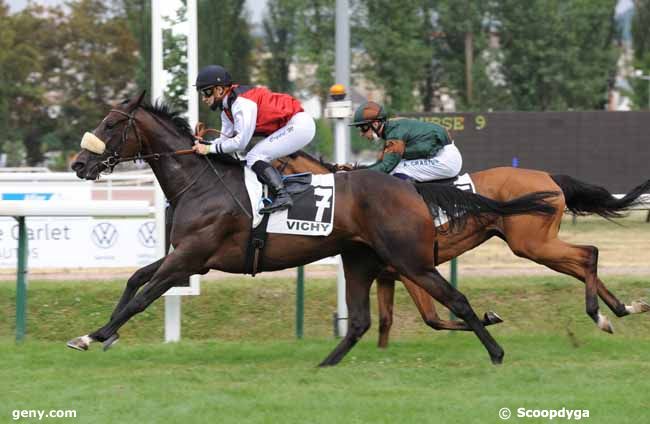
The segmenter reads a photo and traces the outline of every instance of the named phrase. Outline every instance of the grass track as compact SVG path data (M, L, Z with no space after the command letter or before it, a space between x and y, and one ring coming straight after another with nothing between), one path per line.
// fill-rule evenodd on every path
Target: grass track
M503 407L590 409L590 422L605 423L644 422L650 403L650 392L648 352L649 340L619 340L591 335L580 348L574 348L562 335L506 336L498 338L511 353L503 367L493 367L471 334L441 335L426 341L396 342L388 351L379 351L369 342L362 342L339 367L318 370L314 366L332 346L331 341L279 342L184 342L177 345L142 344L122 346L107 354L96 350L83 354L66 350L60 343L29 342L20 347L4 342L0 348L3 363L0 378L12 384L2 387L0 420L7 421L13 409L77 409L78 418L69 422L99 423L130 422L175 423L181 422L232 423L437 423L498 423L497 412ZM528 419L524 422L547 422Z
M17 347L13 342L14 285L0 282L0 422L10 422L13 409L76 409L79 418L54 422L143 423L342 423L483 423L502 422L496 414L503 407L590 409L590 423L645 423L650 405L650 316L636 316L613 320L617 333L613 337L597 330L584 313L584 286L563 277L463 279L463 289L478 312L494 308L507 322L490 330L506 351L504 366L491 366L486 352L471 333L435 333L420 323L414 308L401 286L397 293L396 329L391 347L385 351L375 349L376 324L338 367L321 369L315 367L334 346L329 319L335 303L333 280L308 281L305 341L293 341L293 282L236 279L205 284L203 296L184 300L183 342L171 346L158 343L162 336L162 302L124 327L121 343L106 354L96 347L85 354L64 348L65 340L93 329L106 319L123 283L30 282L28 341ZM611 278L605 283L625 301L649 296L649 283L644 278ZM549 422L545 419L512 419L508 422Z

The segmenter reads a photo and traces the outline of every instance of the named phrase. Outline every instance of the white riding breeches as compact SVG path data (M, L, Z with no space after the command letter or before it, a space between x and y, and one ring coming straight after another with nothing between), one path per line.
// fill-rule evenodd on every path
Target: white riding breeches
M314 120L307 112L299 112L290 119L287 124L259 142L247 153L246 158L247 167L250 167L258 161L270 162L276 159L293 153L301 149L309 143L315 135L316 127Z
M442 179L451 178L458 175L462 167L462 158L459 149L452 143L445 146L439 151L435 157L426 159L403 160L392 170L391 175L400 174L408 176L419 182L423 182Z

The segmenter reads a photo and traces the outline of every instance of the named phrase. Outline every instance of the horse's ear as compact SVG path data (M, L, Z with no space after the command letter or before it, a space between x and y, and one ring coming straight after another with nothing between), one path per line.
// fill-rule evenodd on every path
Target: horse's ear
M141 92L141 93L138 97L136 101L133 106L134 108L140 106L141 103L146 93L146 89Z

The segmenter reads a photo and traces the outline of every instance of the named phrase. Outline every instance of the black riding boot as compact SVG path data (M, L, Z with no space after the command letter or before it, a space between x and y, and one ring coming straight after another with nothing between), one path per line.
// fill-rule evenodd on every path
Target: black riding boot
M263 161L257 161L251 168L256 174L259 180L268 186L274 195L273 202L268 206L263 208L258 211L262 214L268 214L276 211L290 208L293 204L292 200L285 188L280 173L269 164Z

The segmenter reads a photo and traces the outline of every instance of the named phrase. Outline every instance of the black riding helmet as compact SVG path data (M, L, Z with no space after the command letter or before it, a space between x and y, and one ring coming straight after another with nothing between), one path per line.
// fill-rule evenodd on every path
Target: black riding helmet
M228 86L232 85L232 79L230 73L223 67L219 65L209 65L200 70L197 76L195 84L197 91L214 86Z

